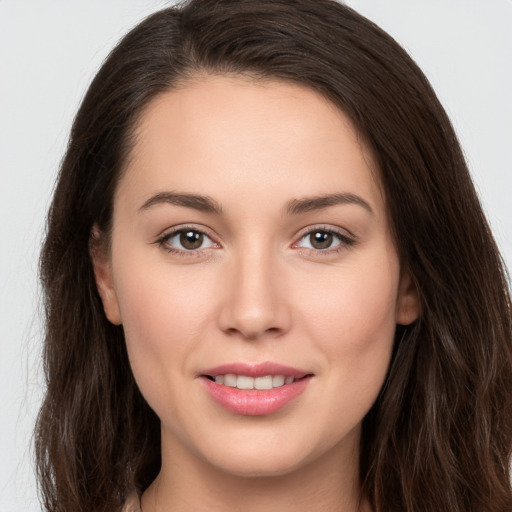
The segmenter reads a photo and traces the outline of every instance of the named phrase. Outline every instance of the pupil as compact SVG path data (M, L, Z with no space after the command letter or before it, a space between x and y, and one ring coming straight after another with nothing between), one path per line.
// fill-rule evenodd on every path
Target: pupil
M195 249L199 248L202 244L203 240L203 236L201 233L193 231L189 231L187 232L182 232L180 235L180 242L183 247L187 249Z
M325 249L332 245L333 238L333 234L326 232L314 232L310 238L311 244L314 248L319 249Z

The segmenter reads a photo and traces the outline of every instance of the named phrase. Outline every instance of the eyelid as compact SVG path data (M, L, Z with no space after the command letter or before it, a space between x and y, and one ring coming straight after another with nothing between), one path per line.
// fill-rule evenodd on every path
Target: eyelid
M336 226L325 224L318 224L314 225L311 225L301 229L294 238L300 239L309 234L316 231L323 231L335 234L341 237L354 240L354 242L357 238L354 234L347 229Z
M213 234L212 230L204 226L191 223L186 223L184 224L180 224L173 226L168 227L161 231L157 236L157 238L161 238L184 231L188 230L192 231L196 231L206 235L211 239L218 238Z
M342 228L329 225L313 225L305 228L298 233L296 237L296 241L292 244L292 247L301 250L315 253L316 254L324 255L336 253L340 251L356 244L357 240L356 236L347 230ZM332 234L338 237L340 243L332 248L322 249L317 249L298 246L298 243L306 237L315 232L324 232Z
M167 240L180 233L188 231L193 231L202 234L211 240L213 244L213 248L217 248L221 247L220 243L217 241L217 237L210 232L212 231L203 226L200 227L193 224L185 224L174 226L167 228L160 233L154 243L160 245L169 252L185 255L196 255L207 249L212 247L187 250L167 245L166 246Z

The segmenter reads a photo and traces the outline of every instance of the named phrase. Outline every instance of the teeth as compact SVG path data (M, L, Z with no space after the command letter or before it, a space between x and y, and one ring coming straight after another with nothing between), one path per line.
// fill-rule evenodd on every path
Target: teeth
M244 390L249 390L253 389L260 390L268 390L274 388L283 386L285 384L291 384L295 380L293 376L286 377L282 375L271 375L253 378L249 376L231 374L219 375L215 376L215 383Z
M237 379L236 375L231 374L227 374L225 375L223 380L224 380L223 384L230 387L237 387Z
M239 389L243 389L247 390L254 389L254 378L246 376L239 375L237 378L236 387Z
M279 387L285 384L285 377L282 375L277 375L272 378L272 387Z
M263 377L258 377L254 379L254 388L260 390L272 389L273 387L273 380L272 376L265 376Z

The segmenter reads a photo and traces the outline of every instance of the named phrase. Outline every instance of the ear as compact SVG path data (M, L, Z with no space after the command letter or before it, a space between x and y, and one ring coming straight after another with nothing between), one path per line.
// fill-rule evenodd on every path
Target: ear
M402 325L408 325L414 322L419 317L420 311L419 297L416 286L409 271L402 271L400 280L397 300L396 323Z
M110 257L102 240L101 233L97 225L94 225L91 234L89 248L97 289L102 301L105 314L107 318L113 325L120 325L122 322L117 297L114 286Z

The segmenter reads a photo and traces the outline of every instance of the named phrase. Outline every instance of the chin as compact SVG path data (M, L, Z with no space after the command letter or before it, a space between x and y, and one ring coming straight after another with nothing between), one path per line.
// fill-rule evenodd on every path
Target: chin
M313 450L307 450L304 443L292 444L287 445L281 441L279 446L254 443L249 445L231 444L229 451L223 450L216 450L205 455L210 464L223 472L234 476L259 478L284 476L307 466L322 455Z
M268 478L285 476L294 472L305 465L303 461L288 460L275 456L266 460L243 459L218 461L221 463L216 464L219 469L226 473L234 476L250 478Z

